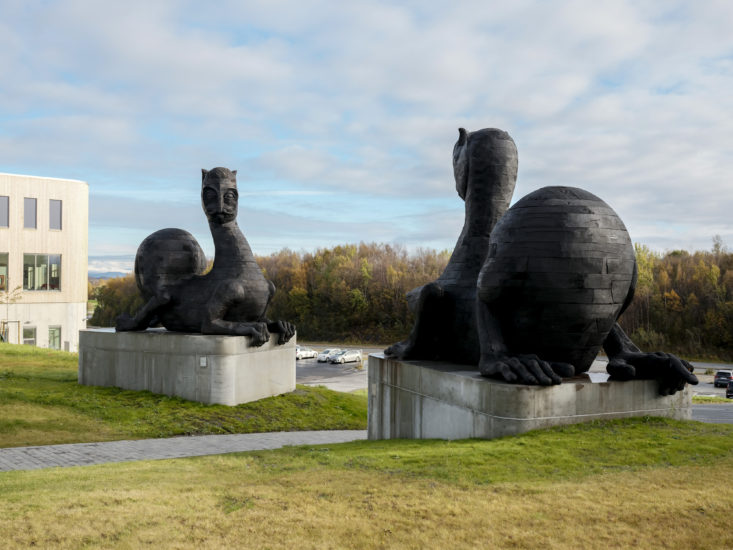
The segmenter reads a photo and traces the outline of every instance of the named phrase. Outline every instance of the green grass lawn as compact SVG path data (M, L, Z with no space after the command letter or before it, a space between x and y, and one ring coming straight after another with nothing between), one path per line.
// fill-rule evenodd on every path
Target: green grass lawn
M733 497L733 425L637 418L558 427L495 440L429 441L363 441L339 445L290 447L277 450L193 458L0 473L0 531L3 548L143 548L576 548L733 548L733 530L729 527ZM366 424L366 391L349 394L299 386L295 393L234 407L204 405L143 392L77 385L77 355L24 346L0 344L0 446L9 446L198 434L309 429L364 428Z
M733 548L730 512L733 508L733 489L727 481L733 476L733 426L639 418L553 428L495 440L431 441L364 441L338 445L293 447L276 450L185 459L0 473L0 526L4 548L48 547L59 548L513 548L583 549L634 548Z
M692 395L692 403L705 404L733 404L733 400L724 397L712 396Z
M365 395L339 393L322 388L298 386L295 392L233 407L202 404L140 391L130 391L112 388L82 386L77 383L77 354L9 344L0 344L0 447L175 436L179 435L332 429L366 429L367 400Z

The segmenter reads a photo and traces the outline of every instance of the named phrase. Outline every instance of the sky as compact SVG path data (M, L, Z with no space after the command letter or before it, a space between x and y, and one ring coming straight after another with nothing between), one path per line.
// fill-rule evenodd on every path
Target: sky
M270 0L266 1L27 1L0 0L0 172L84 180L90 185L89 246L90 271L130 271L139 242L159 228L178 227L193 233L209 257L214 248L200 204L201 169L222 166L237 170L240 199L238 222L255 253L265 255L287 248L300 252L347 243L378 242L417 248L452 249L463 223L463 204L455 191L451 154L459 129L502 128L514 138L520 154L515 200L547 184L583 187L607 201L625 222L633 240L662 253L673 249L710 250L715 234L733 247L733 1L440 1L427 2Z

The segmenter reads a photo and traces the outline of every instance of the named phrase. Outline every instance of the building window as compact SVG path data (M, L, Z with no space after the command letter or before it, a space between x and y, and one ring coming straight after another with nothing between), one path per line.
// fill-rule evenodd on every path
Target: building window
M51 290L61 290L61 255L49 255L49 275L48 288Z
M23 345L31 345L36 346L36 327L27 327L23 326Z
M0 253L0 291L8 291L8 253Z
M31 228L35 229L37 226L37 200L34 198L29 198L25 197L24 200L24 228Z
M24 254L23 257L23 290L61 290L61 255L33 254Z
M9 196L0 196L0 227L9 227Z
M50 229L55 230L62 230L62 201L58 200L50 199L49 207L50 215Z
M48 343L49 341L48 347L52 349L61 350L61 326L49 326L49 332Z

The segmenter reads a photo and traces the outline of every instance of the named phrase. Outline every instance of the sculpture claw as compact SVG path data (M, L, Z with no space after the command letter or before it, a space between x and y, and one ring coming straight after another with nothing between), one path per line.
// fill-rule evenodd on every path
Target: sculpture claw
M123 313L117 317L115 321L115 327L116 331L131 331L136 329L137 325L133 317L126 313Z
M390 346L384 350L384 355L389 357L393 357L399 360L406 359L408 354L409 346L408 341L403 341L394 344Z
M562 378L553 369L551 364L538 358L534 355L526 355L512 356L501 354L483 354L479 364L479 370L482 376L498 378L510 383L548 386L562 383Z
M278 333L278 345L282 345L289 341L295 334L296 330L295 325L286 321L276 321L267 323L267 329L271 332Z
M672 395L678 391L684 390L685 384L698 385L698 378L693 374L694 368L690 363L672 354L660 352L649 353L637 352L625 352L611 357L607 366L607 371L612 379L620 380L641 379L656 379L659 385L658 390L661 395Z

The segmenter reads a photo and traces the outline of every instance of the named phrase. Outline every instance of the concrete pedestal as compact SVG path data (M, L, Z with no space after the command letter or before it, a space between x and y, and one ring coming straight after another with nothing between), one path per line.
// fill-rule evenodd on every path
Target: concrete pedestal
M235 405L294 391L296 379L295 338L283 345L276 345L276 334L262 347L249 347L249 337L174 333L159 328L141 332L115 332L111 330L80 330L78 380L81 385L110 386L133 390L144 390L209 404Z
M565 380L560 385L544 387L511 384L481 377L476 370L470 370L465 366L429 361L401 361L385 358L383 354L371 354L369 358L368 381L369 406L368 439L416 438L429 439L493 438L521 433L534 429L601 419L641 416L658 416L682 419L691 419L691 387L670 396L658 396L656 380L609 381L606 374L592 373Z

